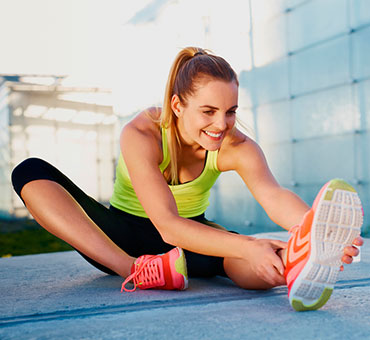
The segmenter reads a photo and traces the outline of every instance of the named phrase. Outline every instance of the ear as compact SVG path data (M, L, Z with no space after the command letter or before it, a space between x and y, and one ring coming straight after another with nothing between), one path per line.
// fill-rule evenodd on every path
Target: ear
M177 94L174 94L171 99L171 106L172 110L178 118L182 115L182 107L180 99Z

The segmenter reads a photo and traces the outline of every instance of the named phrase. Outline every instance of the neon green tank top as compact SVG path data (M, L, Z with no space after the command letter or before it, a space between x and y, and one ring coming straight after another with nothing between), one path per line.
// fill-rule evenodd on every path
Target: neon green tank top
M218 150L207 152L205 165L202 174L192 181L176 185L168 185L173 194L177 205L179 215L185 218L193 217L203 214L209 205L210 188L211 189L221 172L217 169L217 162ZM125 162L121 154L120 154L116 170L116 177L113 194L110 200L110 204L114 207L136 216L149 218L148 217L136 195L131 182ZM167 167L170 161L169 151L168 153L166 130L162 128L162 138L163 160L159 167L162 173Z

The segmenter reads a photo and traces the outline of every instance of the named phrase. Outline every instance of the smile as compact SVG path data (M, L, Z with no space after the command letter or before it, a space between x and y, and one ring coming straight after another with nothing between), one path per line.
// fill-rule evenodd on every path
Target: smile
M223 132L215 133L207 131L203 131L206 132L204 133L211 137L216 138L217 138L221 137L222 133Z

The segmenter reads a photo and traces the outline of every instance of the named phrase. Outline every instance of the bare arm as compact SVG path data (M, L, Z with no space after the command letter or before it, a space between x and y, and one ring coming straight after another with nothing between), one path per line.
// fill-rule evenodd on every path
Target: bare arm
M170 244L181 247L188 250L206 255L225 257L244 258L248 256L246 253L247 245L252 238L247 236L234 234L219 230L179 216L175 200L158 166L161 161L161 151L158 145L158 140L153 132L146 128L139 128L140 124L146 124L142 120L139 124L131 123L126 126L122 132L120 141L122 153L127 166L132 183L139 200L147 214L161 235L164 241Z
M220 155L220 168L224 168L224 170L236 170L243 180L255 198L262 206L273 222L288 230L293 226L300 223L304 214L309 210L309 206L300 198L294 193L287 189L280 186L275 179L269 168L264 155L259 146L249 138L246 138L242 141L231 145L224 151Z
M253 195L265 210L269 217L277 224L288 230L293 226L297 225L301 222L304 215L310 208L305 202L294 193L289 190L282 187L277 183L268 166L264 155L261 149L255 142L244 136L240 133L234 140L234 144L230 143L225 149L221 151L219 158L219 167L221 171L236 170L243 179L246 184ZM348 264L352 262L352 257L358 255L358 250L351 246L349 246L344 249L342 261ZM354 240L353 244L359 246L363 245L363 239L359 237Z

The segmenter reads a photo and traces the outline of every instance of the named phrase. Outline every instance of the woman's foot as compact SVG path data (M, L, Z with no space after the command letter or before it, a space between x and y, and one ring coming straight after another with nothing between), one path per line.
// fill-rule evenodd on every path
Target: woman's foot
M188 286L188 281L186 261L184 253L182 249L177 247L166 253L159 255L143 255L136 259L131 269L131 275L126 278L122 285L121 291L132 292L138 287L141 289L148 289L150 288L168 290L185 290ZM133 289L126 289L126 284L131 281L132 281L134 285Z
M327 302L331 295L340 269L344 246L351 245L356 237L360 235L360 230L363 220L363 212L360 200L354 188L342 180L334 179L325 184L315 199L313 206L305 215L301 224L291 229L292 234L288 243L285 275L288 287L288 294L290 303L295 310L299 311L319 309Z

